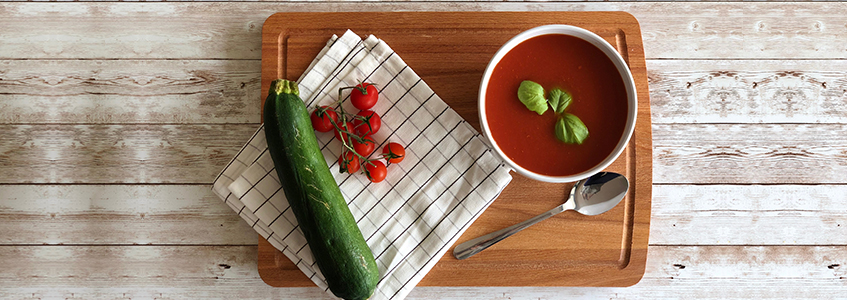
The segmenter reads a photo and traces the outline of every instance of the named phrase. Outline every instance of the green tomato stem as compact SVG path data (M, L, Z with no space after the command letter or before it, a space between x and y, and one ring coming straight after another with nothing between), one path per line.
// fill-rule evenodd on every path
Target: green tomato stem
M373 165L372 160L365 157L356 152L352 145L352 141L354 138L357 142L364 143L368 140L348 130L343 130L341 126L330 117L330 121L333 126L339 133L339 137L342 143L343 147L341 155L345 164L350 162L346 158L346 154L348 151L353 153L360 161L362 165L367 164ZM355 88L357 87L343 87L338 89L338 100L331 105L334 106L338 106L338 110L336 112L339 117L339 122L346 128L348 128L347 123L347 117L350 116L355 120L357 119L365 121L370 118L346 113L343 108L343 105L339 105L343 102L342 91L348 89ZM318 106L318 110L326 111L322 107ZM375 144L375 140L371 142ZM342 169L345 169L342 165ZM364 169L363 171L367 173ZM370 127L369 122L368 125Z

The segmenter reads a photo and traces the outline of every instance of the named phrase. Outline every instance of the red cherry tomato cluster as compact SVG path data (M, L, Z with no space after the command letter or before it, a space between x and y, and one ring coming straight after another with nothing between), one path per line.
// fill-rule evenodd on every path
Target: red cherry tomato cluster
M353 87L339 88L339 99L343 99L340 93L346 89L352 89L350 97L353 106L360 110L357 114L349 114L344 112L339 104L339 109L335 109L330 106L321 106L315 109L310 116L314 129L320 132L326 132L333 131L335 138L343 142L342 153L338 160L340 172L355 173L362 169L369 180L375 183L383 181L387 174L387 166L379 159L384 159L388 163L400 163L405 156L405 149L402 145L392 142L385 146L378 158L369 159L376 147L375 141L371 136L379 131L381 127L381 118L377 113L371 110L378 100L378 91L372 83L362 83Z

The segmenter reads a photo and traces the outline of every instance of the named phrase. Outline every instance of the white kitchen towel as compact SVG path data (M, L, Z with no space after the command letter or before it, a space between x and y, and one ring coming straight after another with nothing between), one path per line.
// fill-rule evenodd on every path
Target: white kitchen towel
M317 105L330 105L338 99L338 88L353 85L363 81L372 82L380 89L380 97L374 109L382 117L382 127L373 137L377 143L375 158L387 142L398 142L406 147L406 157L402 162L388 165L388 175L382 183L372 183L362 174L340 174L337 161L342 146L331 133L316 133L324 156L362 232L376 259L380 274L380 280L373 299L403 299L449 249L469 226L489 206L511 179L509 170L484 142L478 132L440 99L384 42L372 36L364 40L348 30L341 38L333 36L299 81L300 94L311 111ZM213 190L260 234L289 258L321 288L328 289L324 278L315 264L310 250L283 193L267 149L263 128L260 128L215 181ZM343 105L346 112L357 112L346 100ZM349 89L341 97L349 97Z

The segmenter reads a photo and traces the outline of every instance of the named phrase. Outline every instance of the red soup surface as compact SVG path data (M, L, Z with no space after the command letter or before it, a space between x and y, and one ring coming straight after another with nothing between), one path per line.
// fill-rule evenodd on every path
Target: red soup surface
M492 137L505 154L518 165L532 172L552 176L564 176L577 174L596 166L611 154L623 134L626 122L628 105L625 87L618 71L611 60L597 47L579 38L560 34L549 34L531 38L521 43L508 52L494 68L486 92L486 116ZM547 93L553 88L558 87L570 93L573 100L566 112L578 116L589 130L589 137L580 145L566 144L558 140L555 135L556 113L550 108L541 116L525 107L517 97L517 91L522 80L531 80L542 85Z

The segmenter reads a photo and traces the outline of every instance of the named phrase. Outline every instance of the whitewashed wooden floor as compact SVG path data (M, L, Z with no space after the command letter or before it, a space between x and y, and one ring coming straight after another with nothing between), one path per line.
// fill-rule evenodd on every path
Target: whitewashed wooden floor
M208 189L213 178L259 124L260 36L263 20L276 11L399 10L624 10L636 15L642 27L653 108L654 181L653 214L646 275L641 282L630 288L530 288L516 287L416 288L409 299L674 299L847 298L847 62L847 3L764 3L514 2L284 3L262 2L213 3L2 3L0 9L0 299L325 299L317 288L271 289L257 276L257 235Z

